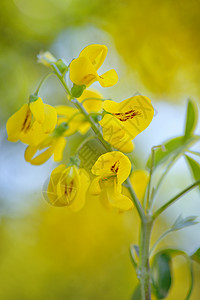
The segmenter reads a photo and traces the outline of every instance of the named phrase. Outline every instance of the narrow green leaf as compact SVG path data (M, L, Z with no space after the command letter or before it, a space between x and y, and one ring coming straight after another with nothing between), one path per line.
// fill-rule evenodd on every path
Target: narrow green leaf
M139 284L134 291L133 296L132 294L131 300L142 300L141 292L141 288Z
M154 164L154 167L156 167L160 164L163 163L174 156L181 154L183 152L198 141L200 140L200 136L197 136L197 135L187 139L186 140L184 136L181 136L168 140L167 141L163 143L163 145L166 151L163 151L160 147L160 149L155 150ZM150 168L151 164L151 154L147 162L147 167Z
M167 295L171 286L172 277L171 276L171 257L167 253L161 252L157 254L156 254L153 261L152 270L152 275L153 289L158 299L162 299L166 298Z
M191 216L183 218L182 218L181 214L176 220L174 224L172 225L171 230L172 231L176 231L181 229L185 227L191 226L199 223L196 221L195 221L197 217L198 216Z
M187 113L185 125L185 138L187 138L193 135L195 129L197 124L198 118L198 110L196 105L194 101L189 100L187 106Z
M195 180L199 180L200 178L200 164L196 161L190 157L186 155L185 156L186 160L189 166L192 173L193 177Z
M191 257L193 260L199 263L200 263L200 248L198 249L197 250Z

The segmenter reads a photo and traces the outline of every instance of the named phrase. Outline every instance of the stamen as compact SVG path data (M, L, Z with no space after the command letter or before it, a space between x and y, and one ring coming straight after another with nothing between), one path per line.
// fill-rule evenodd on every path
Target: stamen
M123 122L124 122L135 117L136 116L141 114L139 111L131 110L129 111L128 111L124 113L113 113L114 116L119 120Z

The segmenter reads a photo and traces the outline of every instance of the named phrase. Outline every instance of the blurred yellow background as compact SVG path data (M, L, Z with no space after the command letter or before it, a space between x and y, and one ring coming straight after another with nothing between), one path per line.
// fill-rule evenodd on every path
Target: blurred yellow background
M80 213L74 214L65 209L52 208L46 203L41 195L44 182L55 165L51 161L40 167L31 166L23 160L24 145L8 143L5 128L6 119L22 105L35 90L40 80L47 70L36 62L36 55L42 50L49 50L57 57L64 57L68 63L73 57L77 57L81 49L91 43L106 44L109 49L106 70L111 66L117 69L120 81L116 86L100 92L118 101L137 93L145 94L152 99L158 112L153 125L136 140L135 163L137 167L144 167L147 155L153 145L182 132L186 100L189 96L199 104L200 94L200 34L200 0L169 1L95 0L56 0L0 0L0 63L1 67L0 80L0 218L0 300L38 300L42 299L57 300L115 300L130 299L137 281L129 256L128 248L131 243L137 243L138 233L138 220L135 211L122 214L112 211L107 211L97 202L89 198L86 206ZM180 212L193 215L200 214L198 193L195 191L183 199L183 204L178 204L159 220L159 225L153 233L153 240L163 232ZM178 258L173 262L174 276L173 286L167 300L184 299L189 286L189 273L184 259ZM176 233L161 245L172 247L179 246L192 254L200 244L199 224L193 229L184 229L182 234ZM180 164L172 174L164 186L159 200L164 201L192 181L184 165ZM52 105L65 103L65 96L61 85L52 77L41 90L42 97ZM195 287L191 300L198 300L200 293L199 277L200 270L195 263Z

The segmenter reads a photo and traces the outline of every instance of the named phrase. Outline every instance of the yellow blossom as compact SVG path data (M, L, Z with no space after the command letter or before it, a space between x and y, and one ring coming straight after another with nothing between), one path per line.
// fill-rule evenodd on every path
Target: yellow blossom
M97 176L92 182L89 190L91 194L99 196L100 200L108 207L113 207L117 208L121 210L128 210L132 208L133 204L131 200L126 196L121 194L122 183L126 180L130 173L131 169L131 164L128 158L122 153L118 151L112 151L114 152L109 152L100 156L92 168L92 173Z
M63 157L63 152L66 145L66 140L64 137L60 136L55 136L51 135L39 144L40 145L34 146L29 146L26 148L25 155L25 160L30 163L34 165L40 165L47 161L53 154L54 156L54 161L57 162L61 161ZM37 155L36 156L37 151L45 150Z
M149 174L147 171L143 170L136 170L132 172L130 176L130 181L136 195L140 201L142 201L144 197L148 182L149 182ZM127 188L125 187L123 187L123 194L129 197L130 197L130 195Z
M104 116L102 120L99 122L103 129L103 136L105 140L118 149L125 152L129 152L133 150L133 146L131 145L131 141L140 133L147 128L153 119L154 111L153 107L151 103L150 99L144 96L134 96L119 103L109 100L104 101L103 106L104 110L107 112Z
M33 146L38 144L42 141L47 137L49 133L53 131L56 125L57 121L57 114L55 108L47 104L44 104L41 98L36 99L38 100L32 102L28 104L24 104L21 108L8 119L6 127L7 127L8 139L9 141L16 142L19 140L26 144L33 145Z
M82 50L78 58L73 60L70 65L70 77L71 81L77 85L81 85L90 86L93 82L98 81L102 87L108 87L112 86L117 83L118 79L117 72L113 69L108 71L100 76L97 74L97 70L100 68L104 61L107 54L108 48L104 45L100 45L94 44L86 47Z
M49 200L52 205L60 207L64 206L68 206L71 210L75 212L81 210L85 203L86 193L90 183L89 175L87 173L84 169L77 169L76 165L66 168L65 164L60 165L52 171L49 184L47 193Z

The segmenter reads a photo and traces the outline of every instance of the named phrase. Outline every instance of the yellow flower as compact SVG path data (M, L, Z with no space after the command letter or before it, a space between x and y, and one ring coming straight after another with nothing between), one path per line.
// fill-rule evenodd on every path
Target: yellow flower
M149 182L149 174L147 171L143 170L136 170L132 172L130 176L130 181L136 195L140 201L142 201L144 197L148 182ZM123 187L123 194L129 197L130 197L130 195L126 187Z
M134 96L119 103L109 100L104 101L103 108L108 113L104 115L103 119L99 122L103 129L103 138L116 148L122 151L127 152L131 152L133 149L131 142L138 134L147 128L153 119L154 111L153 107L151 103L150 99L144 96Z
M59 115L58 120L58 125L59 125L64 122L68 123L68 128L65 132L64 136L69 136L77 132L77 131L81 133L82 134L84 134L90 129L91 125L79 111L79 110L73 107L68 106L64 105L59 106L55 107L58 115ZM102 99L102 95L98 92L94 90L85 90L81 96L77 101L81 102L86 99L88 99L87 101L83 102L83 106L87 111L89 113L95 112L99 112L102 108L102 101L96 99Z
M90 182L89 176L84 169L79 169L78 170L76 166L72 166L67 168L64 164L60 165L52 171L49 184L47 193L49 200L52 205L60 207L64 206L68 206L72 211L79 211L84 206L85 202L86 192L89 186Z
M51 135L39 144L40 145L34 146L28 146L25 151L25 160L30 163L34 165L40 165L44 163L53 155L54 155L54 161L57 162L61 161L63 157L63 152L66 145L66 141L64 137L60 136L55 136ZM37 155L35 155L37 152L42 150L44 150L43 152Z
M98 81L102 87L108 87L112 86L117 83L118 79L117 72L113 69L108 71L100 76L97 73L97 71L103 63L107 54L108 50L106 46L102 45L93 44L88 46L83 49L78 58L73 60L70 65L70 77L71 81L77 85L83 85L90 86L93 82Z
M121 194L122 183L126 180L130 173L131 169L131 164L128 158L122 153L117 151L112 151L114 152L109 152L100 156L92 168L92 173L97 176L92 182L89 189L90 193L94 195L98 195L101 201L108 207L113 207L117 208L121 210L128 210L132 208L133 204L131 200L127 197Z
M8 119L6 127L7 127L8 139L9 141L16 142L19 140L26 144L32 145L36 145L38 144L47 137L49 133L53 131L56 125L57 121L57 114L55 108L47 104L43 103L41 98L36 99L38 100L32 102L28 104L24 104L21 108Z

